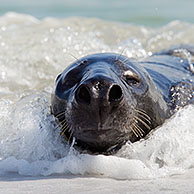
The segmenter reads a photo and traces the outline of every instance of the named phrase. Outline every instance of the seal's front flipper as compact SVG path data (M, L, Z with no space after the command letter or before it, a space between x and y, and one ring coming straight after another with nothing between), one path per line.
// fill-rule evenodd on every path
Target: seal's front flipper
M188 67L191 72L194 73L194 45L182 44L178 45L176 45L158 52L157 52L152 55L166 55L180 57L182 59L184 59L188 61L188 63L189 67Z

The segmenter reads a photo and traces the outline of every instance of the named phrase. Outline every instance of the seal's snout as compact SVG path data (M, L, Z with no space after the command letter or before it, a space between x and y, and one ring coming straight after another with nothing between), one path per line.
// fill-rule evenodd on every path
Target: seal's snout
M123 96L123 92L121 86L117 84L113 84L111 83L103 86L99 84L91 85L91 83L87 83L89 84L84 84L80 86L77 90L75 94L75 96L77 103L81 105L94 103L98 102L100 106L101 105L110 105L114 104L115 105L119 105L122 100Z
M93 128L98 130L104 128L109 127L109 121L108 121L112 115L112 113L116 111L119 108L123 98L123 90L121 86L113 81L107 78L102 78L102 76L100 80L96 79L87 80L78 87L75 93L75 99L78 107L82 110L84 110L85 117L92 122L94 126L90 128Z

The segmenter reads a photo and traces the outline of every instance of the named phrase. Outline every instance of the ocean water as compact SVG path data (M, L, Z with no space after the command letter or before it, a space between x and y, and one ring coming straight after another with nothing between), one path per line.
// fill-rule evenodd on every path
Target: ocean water
M113 193L193 193L194 165L194 106L190 105L182 109L154 132L150 138L131 144L127 144L116 154L111 156L80 154L70 145L66 144L59 135L59 130L54 118L50 113L50 97L55 85L55 79L59 73L72 62L77 58L96 52L111 52L122 53L128 57L143 58L156 51L179 43L194 44L194 24L180 21L174 21L158 28L154 28L124 23L106 21L94 18L85 18L75 17L60 19L48 17L40 20L30 15L8 13L0 17L0 146L0 178L2 182L1 190L3 194L13 192L18 188L17 193L26 192L35 193L63 193L65 188L70 188L65 193L82 193L78 185L83 183L84 193L98 193L99 181L102 186L101 191ZM35 189L33 185L38 184L36 180L42 180L47 189L41 189L41 181L38 185L39 191ZM153 183L154 185L153 192L147 188ZM120 190L116 188L113 184L120 185ZM20 182L20 188L16 186Z
M149 1L143 0L91 0L40 0L42 1L36 0L31 1L23 0L0 0L0 15L4 15L6 13L11 11L13 12L24 13L32 15L38 18L52 17L63 18L75 16L90 17L100 18L106 20L125 22L136 24L146 25L151 26L159 26L164 25L168 23L173 20L178 20L190 22L194 22L194 16L193 12L194 2L193 0L147 0Z

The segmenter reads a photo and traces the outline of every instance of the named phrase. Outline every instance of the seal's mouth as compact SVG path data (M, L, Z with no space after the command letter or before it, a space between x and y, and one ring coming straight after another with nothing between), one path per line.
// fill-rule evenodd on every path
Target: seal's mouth
M98 153L108 154L108 153L112 154L114 149L115 150L122 145L122 144L127 141L119 140L121 138L121 134L119 130L110 127L108 128L101 128L101 127L97 129L93 128L86 128L88 127L83 128L77 127L67 121L64 116L65 113L61 113L60 115L55 118L58 118L60 127L60 135L70 143L74 142L73 139L75 140L74 148L75 147L81 152L86 151L87 153L100 154Z
M91 134L91 135L95 133L96 135L100 135L105 134L113 130L111 129L113 128L105 128L107 129L101 128L100 130L96 129L86 129L82 130L82 133L87 135Z
M92 128L86 128L82 129L79 127L75 127L70 124L65 120L67 119L63 119L60 123L60 135L65 137L69 141L71 141L73 137L76 139L80 140L80 136L82 141L90 142L99 141L99 140L103 141L103 139L108 142L107 137L111 135L113 132L113 128L102 128L98 129ZM114 134L118 134L118 131L114 129Z
M146 135L145 129L150 131L151 119L143 110L134 109L134 113L130 119L126 117L124 119L126 123L122 125L120 123L117 125L113 125L109 122L104 128L99 124L95 126L88 126L88 120L86 120L86 125L80 125L79 121L76 126L76 123L71 123L70 120L66 120L65 116L66 112L65 111L61 113L56 116L58 118L60 125L60 135L66 139L71 144L75 138L75 147L80 151L84 150L94 153L100 153L107 154L114 146L114 151L130 139L131 142L137 141ZM111 118L111 115L108 117Z

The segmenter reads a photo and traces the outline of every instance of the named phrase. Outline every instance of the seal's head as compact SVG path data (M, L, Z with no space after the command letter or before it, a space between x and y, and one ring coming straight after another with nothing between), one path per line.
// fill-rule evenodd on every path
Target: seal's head
M77 147L87 150L93 153L107 153L113 148L119 148L127 141L134 142L145 136L150 130L160 124L161 124L163 109L160 96L154 94L155 90L156 90L150 78L142 67L137 62L130 60L126 57L120 55L109 53L100 53L87 56L75 62L65 69L63 73L59 75L56 81L56 87L55 92L52 98L51 110L55 117L57 117L62 126L61 134L62 134L68 138L75 137Z

